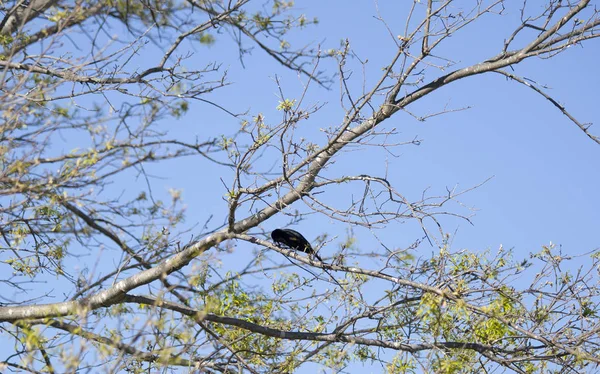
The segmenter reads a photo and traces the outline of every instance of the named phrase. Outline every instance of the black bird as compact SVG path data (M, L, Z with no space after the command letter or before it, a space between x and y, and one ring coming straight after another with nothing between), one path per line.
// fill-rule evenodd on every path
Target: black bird
M323 262L320 256L315 252L310 244L307 240L303 235L296 231L291 229L276 229L272 231L271 236L273 240L276 244L280 245L315 256L319 261Z

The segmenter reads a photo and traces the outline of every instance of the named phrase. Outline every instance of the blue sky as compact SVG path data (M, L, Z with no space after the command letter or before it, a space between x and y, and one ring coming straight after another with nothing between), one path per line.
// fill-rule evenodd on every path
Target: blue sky
M396 150L397 158L375 149L341 155L332 169L344 175L370 174L388 177L397 190L414 200L428 187L434 193L444 193L446 187L468 189L490 178L487 183L462 197L463 204L477 209L471 223L455 218L443 218L445 231L452 234L452 249L479 251L490 249L494 252L500 245L514 249L516 259L525 259L549 242L560 245L567 254L580 254L599 249L600 197L597 191L600 184L600 146L589 139L553 105L530 89L498 75L489 74L468 78L445 87L409 109L421 116L444 109L470 108L419 122L405 113L398 113L383 126L398 129L397 141L407 141L417 137L423 140L420 146L404 146ZM312 40L326 48L339 46L340 39L348 38L355 53L363 60L368 58L366 79L371 82L377 78L393 52L393 44L381 22L376 20L375 4L371 2L323 2L307 1L297 4L300 10L320 19L319 25L309 27L297 36L299 41ZM547 92L582 122L598 123L600 119L596 89L600 83L596 65L600 55L598 41L592 41L583 47L575 47L549 60L533 59L519 65L511 72L548 86ZM268 121L278 122L281 114L274 110L279 100L279 92L273 77L278 76L287 98L296 98L302 90L304 78L284 69L258 50L244 59L245 69L241 69L235 57L230 60L230 77L235 85L216 92L214 97L232 104L227 108L239 111L249 109L251 114L263 113ZM439 54L454 60L458 68L495 56L519 20L518 9L508 9L503 17L490 15L450 38ZM201 222L209 214L217 212L224 215L226 203L220 198L206 199L206 196L222 196L225 192L217 176L230 181L231 175L204 163L177 186L183 187L188 210L188 223ZM343 113L339 106L339 86L336 82L329 91L313 85L304 103L325 104L323 108L302 126L318 145L325 142L317 129L340 123ZM193 105L189 114L174 125L199 134L236 126L231 118L205 105ZM327 256L333 255L345 238L349 226L318 215L312 215L294 228L311 240L326 233L339 239L321 250ZM392 225L374 232L390 247L406 246L419 237L420 232L413 222ZM370 230L354 227L358 248L366 252L377 248L378 244ZM232 254L221 257L228 267L246 258L253 247L239 242ZM217 43L206 49L208 54L236 56L225 35L217 35ZM402 11L389 8L382 12L391 27L401 28L405 17L395 18ZM351 59L347 66L353 69L357 79L350 84L358 88L362 78L361 66ZM276 217L262 226L267 230L276 228L287 220ZM438 249L423 244L416 255L426 257ZM341 204L348 200L348 195L335 195L327 201ZM570 263L575 268L585 263L584 258ZM315 368L309 364L303 369L309 373ZM330 62L322 62L329 69L336 68ZM164 187L176 185L170 178ZM431 69L429 78L440 73ZM467 212L454 205L457 212Z
M472 225L454 218L447 221L446 231L451 232L458 228L453 246L476 250L499 246L512 247L524 255L551 241L574 253L586 252L599 247L597 229L600 222L598 187L599 176L597 163L600 147L589 139L550 103L527 87L507 80L502 76L489 74L469 78L449 85L408 109L420 115L440 111L445 107L469 109L436 117L420 122L401 112L384 124L386 128L397 128L400 133L396 139L403 142L416 137L423 139L422 145L400 147L395 159L373 149L359 155L344 154L335 165L348 175L367 173L383 176L388 162L390 179L399 191L415 198L426 188L439 192L456 185L465 190L493 176L488 183L463 197L462 202L478 209ZM394 48L382 23L376 19L375 3L362 2L347 6L335 1L324 3L307 1L296 4L300 10L319 19L319 24L304 29L297 40L321 42L324 48L337 47L341 39L348 38L355 53L363 59L368 59L367 80L376 80ZM597 41L592 41L585 46L573 48L549 60L532 59L515 67L514 73L551 87L547 91L582 122L599 122L596 88L600 82L595 66L600 55ZM287 97L294 98L301 92L304 79L284 69L257 50L244 59L245 69L241 69L236 58L230 59L230 78L236 84L216 92L214 96L217 100L225 98L229 109L264 114L268 121L278 122L280 115L276 110L279 93L273 77L278 76ZM454 35L442 49L447 57L457 62L456 68L491 57L501 48L504 38L518 20L517 9L508 9L504 17L491 15ZM339 124L342 112L339 107L339 87L337 82L329 91L313 85L304 102L327 104L304 125L309 130ZM173 125L199 135L232 127L237 121L202 104L191 106L190 113ZM209 204L194 193L194 187L184 187L184 197L189 206L190 221L197 211L211 212L222 211L226 202L214 200ZM199 50L199 54L236 56L226 35L216 34L217 44ZM202 177L202 190L211 194L224 193L220 180ZM380 8L390 26L400 27L406 17L395 23L395 13L382 2ZM312 238L323 233L319 226L308 223L297 227ZM357 78L355 85L363 78L355 60L348 63ZM345 232L344 225L331 223L336 229L338 234ZM192 178L183 184L195 183L197 176L192 173ZM358 235L359 242L371 240L366 236ZM176 184L170 178L164 188ZM316 142L322 144L323 140L316 133ZM330 70L334 64L323 62ZM215 172L224 177L222 169Z
M404 146L396 151L397 159L373 148L366 152L343 154L334 167L340 174L353 175L367 173L382 176L386 174L397 190L415 200L425 188L442 194L446 187L470 188L492 177L489 182L461 198L466 205L477 209L471 225L463 220L452 218L443 219L445 230L453 235L452 250L495 251L500 245L514 249L516 259L528 259L530 253L539 251L542 245L552 242L561 245L565 254L582 254L599 248L600 197L597 191L600 184L600 146L589 139L555 107L530 89L498 75L489 74L469 78L449 85L408 109L420 115L439 111L446 107L471 109L436 117L420 122L400 112L383 126L398 129L397 141L407 141L417 137L424 140L420 146ZM393 45L381 23L375 19L375 4L371 2L318 2L308 1L297 4L302 11L319 18L319 25L305 29L298 39L320 41L325 48L338 46L341 39L348 38L355 53L364 60L368 58L367 81L375 80L393 52ZM547 91L582 122L600 122L596 89L600 83L596 66L600 55L598 41L592 41L584 47L575 47L549 60L533 59L519 65L512 72L548 86ZM217 92L216 96L227 97L233 107L263 113L269 122L279 120L276 108L279 93L273 78L277 73L288 98L296 98L303 86L295 73L284 70L258 51L245 59L245 70L240 70L234 59L231 64L231 76L236 85ZM504 17L488 16L449 39L439 53L455 60L457 69L498 54L504 40L519 20L517 9L508 9ZM328 91L313 85L306 103L327 103L306 125L308 131L339 123L343 114L339 107L339 87L335 85ZM311 240L325 233L340 239L322 250L325 255L332 255L339 248L333 244L343 242L348 225L314 214L295 228ZM413 222L394 224L375 232L387 245L403 247L418 237L419 231ZM190 222L196 212L224 211L225 202L200 200L191 188L184 188L184 195L189 206ZM359 248L366 252L379 246L370 231L360 228L354 228ZM201 113L212 113L211 109L193 105L190 115L180 121L191 125ZM203 191L216 194L215 190L224 193L219 181L202 178ZM222 257L241 260L249 245L240 243L232 256ZM348 63L359 79L351 84L358 87L362 78L360 66L353 60ZM231 124L226 116L217 113L211 118L217 126ZM228 47L217 34L217 43L208 51L220 52ZM422 245L416 255L426 257L438 249ZM266 222L265 229L275 228L284 221L276 218ZM386 19L393 28L396 12L388 9ZM582 259L571 263L574 268L586 261ZM341 204L348 195L338 195ZM304 370L311 372L313 366L306 366ZM440 73L432 70L430 78Z

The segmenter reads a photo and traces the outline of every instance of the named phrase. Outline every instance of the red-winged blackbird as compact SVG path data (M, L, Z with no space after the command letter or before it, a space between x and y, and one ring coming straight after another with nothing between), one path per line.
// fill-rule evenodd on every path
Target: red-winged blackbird
M273 240L276 244L280 245L299 251L304 252L310 255L314 255L319 261L324 262L321 258L313 249L307 239L303 237L300 233L294 230L290 229L276 229L272 231L271 236Z

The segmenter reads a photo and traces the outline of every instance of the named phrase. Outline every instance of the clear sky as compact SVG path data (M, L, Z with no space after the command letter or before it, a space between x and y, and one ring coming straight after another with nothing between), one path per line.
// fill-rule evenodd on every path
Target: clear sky
M408 109L420 116L448 109L468 109L431 118L422 123L401 112L386 123L385 129L397 128L396 141L409 141L416 137L423 140L420 146L405 146L398 149L395 157L374 149L341 155L334 168L341 175L369 174L388 177L398 191L415 200L429 187L432 194L442 194L449 188L468 189L492 177L487 183L460 198L465 205L477 209L471 223L455 218L443 219L445 230L453 235L452 250L496 250L500 245L514 249L516 259L524 259L550 242L561 245L565 254L582 254L600 248L600 146L592 141L549 102L528 88L497 75L488 74L469 78L450 85ZM376 3L367 1L304 1L296 3L300 10L319 19L319 25L305 28L297 40L312 40L326 48L339 46L340 40L347 38L357 56L369 61L365 70L367 83L376 80L394 51L391 39L381 21L377 20ZM549 60L533 59L517 66L512 72L548 87L548 92L582 122L600 123L597 88L600 84L597 63L600 58L600 45L596 39L583 47L573 48ZM206 49L209 56L229 55L230 77L236 84L216 92L214 98L227 99L229 110L264 114L268 121L278 122L280 115L275 109L280 96L274 77L278 76L287 98L298 98L304 78L282 68L258 50L244 59L245 69L240 69L235 50L224 35L216 34L217 44ZM493 57L501 50L504 40L519 22L518 8L508 8L504 16L490 15L453 36L438 54L453 60L457 69ZM225 192L218 177L231 180L223 171L204 164L197 172L184 175L172 170L181 180L188 209L188 223L201 222L211 213L225 214L226 202L217 198L208 200L205 196L222 196ZM327 104L303 126L318 144L324 144L324 137L315 130L340 123L343 115L339 105L339 86L336 82L329 91L313 85L304 103ZM235 125L231 118L204 105L192 105L190 113L176 124L201 135L207 130L217 132ZM342 243L349 226L318 215L314 215L294 227L311 240L326 233L340 238L333 243ZM402 247L417 239L419 232L414 223L396 224L374 232L390 247ZM399 34L406 18L405 9L396 8L381 0L378 8L394 34ZM369 229L354 228L360 250L369 251L378 245ZM233 255L221 257L226 262L245 259L251 246L240 242ZM362 83L362 70L356 59L351 59L346 66L355 73L354 88ZM347 194L327 196L333 204L342 204L352 197ZM266 222L266 231L278 227L285 219L276 218ZM418 255L427 256L438 249L421 245ZM332 255L339 247L332 245L321 249L326 256ZM164 187L176 185L174 179L167 179ZM334 65L324 61L323 66L333 72ZM455 205L454 212L469 213ZM442 74L432 69L429 78ZM303 372L311 372L315 367L305 366ZM571 263L574 267L583 264L582 260ZM378 373L378 366L368 369Z
M469 78L452 84L409 109L420 116L448 109L470 108L463 111L442 115L420 122L403 113L396 114L385 126L399 130L398 141L407 141L417 137L424 140L420 146L399 147L397 159L376 151L342 155L338 166L346 175L366 173L383 176L388 162L388 175L399 191L415 199L429 186L432 192L443 193L446 187L470 188L493 176L485 185L463 196L462 201L478 210L472 220L473 226L464 221L454 219L446 220L446 232L456 232L454 247L476 250L499 246L512 247L524 256L551 241L561 245L569 254L586 252L599 247L598 232L600 225L599 167L600 147L589 139L555 107L532 90L498 75L489 74ZM363 60L369 59L366 70L367 82L376 79L394 51L391 39L382 23L377 20L376 2L371 2L311 1L303 1L296 4L302 12L319 18L319 25L306 27L297 39L315 41L326 48L339 45L340 40L348 38L355 53ZM281 115L275 110L279 94L274 78L279 77L288 98L295 98L303 88L296 74L285 70L258 50L244 59L245 69L240 68L236 53L226 35L215 34L217 43L210 47L200 47L199 56L229 56L230 78L236 84L217 91L213 97L218 100L226 98L227 108L238 112L249 109L251 114L263 113L268 121L278 121ZM575 47L549 60L534 59L517 66L514 73L548 86L548 92L581 121L597 123L600 119L595 89L600 83L597 67L600 51L598 41L592 41L584 47ZM453 36L441 50L460 67L494 56L501 48L504 40L519 20L518 9L508 8L504 16L490 15ZM184 184L194 184L201 178L202 194L196 194L195 187L184 187L184 197L189 206L189 217L192 222L196 212L222 212L226 202L215 200L208 207L205 194L221 196L224 192L220 181L209 177L212 166L206 165L208 173L190 174ZM236 121L204 104L193 104L189 114L173 125L202 136L208 130L216 133L235 125ZM327 104L305 126L312 129L334 125L340 122L339 86L336 82L329 91L313 85L304 102ZM407 16L387 2L379 2L379 11L396 34ZM323 226L306 223L297 227L311 239L323 233ZM355 59L347 64L354 69L356 86L361 83L362 73ZM389 240L402 231L401 227L384 234ZM359 242L369 242L369 234L359 232ZM334 224L336 232L330 234L344 234L344 225ZM172 179L165 181L165 187L179 185ZM325 62L323 66L332 71L333 64ZM227 178L220 168L219 177ZM324 144L322 136L316 143Z

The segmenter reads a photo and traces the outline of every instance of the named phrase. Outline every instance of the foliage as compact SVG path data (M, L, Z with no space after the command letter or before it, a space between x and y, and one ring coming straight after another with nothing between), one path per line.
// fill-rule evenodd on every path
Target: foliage
M354 149L364 153L375 147L392 154L397 147L420 145L419 139L407 140L383 125L403 111L424 122L428 116L412 115L410 107L457 81L496 72L535 91L565 114L594 143L599 139L542 88L510 70L524 60L551 59L575 46L588 45L599 35L600 18L590 1L550 1L533 11L523 4L521 21L496 55L461 68L442 46L492 16L501 17L516 4L502 1L416 1L407 3L405 27L391 27L379 16L395 43L389 63L376 71L378 78L361 80L358 90L350 60L372 73L345 39L337 49L296 42L319 21L292 1L206 0L2 1L3 18L0 29L2 79L0 162L0 269L0 333L10 341L0 364L0 371L51 372L291 372L305 369L310 362L335 372L351 371L354 366L371 365L389 373L582 372L598 365L599 255L593 253L582 267L551 243L524 260L501 246L496 252L453 249L442 218L470 219L468 211L448 207L472 189L408 198L383 176L340 174L334 165ZM225 67L235 63L219 56L217 47L231 43L243 63L254 49L302 78L302 91L290 95L276 76L275 84L280 94L268 107L250 110L215 93L232 84ZM324 232L313 244L314 249L339 247L323 263L265 240L276 223L295 224L309 217L315 222L339 222L348 227L347 237L340 241ZM179 185L157 193L157 176L171 172L199 175L194 191L207 211L220 198L227 203L200 222L201 212L189 211ZM361 247L354 228L381 229L413 221L420 231L410 243ZM338 123L323 124L316 116L323 104L310 104L313 90L338 88L343 111ZM181 123L197 108L218 108L235 125L235 131L221 132L201 116L192 118L202 134L196 138ZM202 186L218 179L225 188L218 197Z

